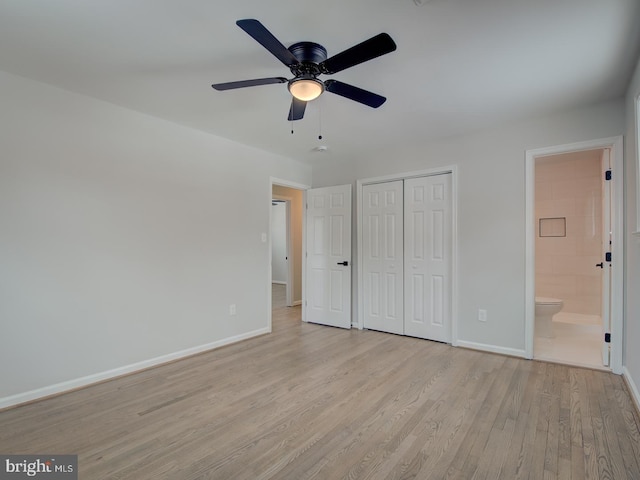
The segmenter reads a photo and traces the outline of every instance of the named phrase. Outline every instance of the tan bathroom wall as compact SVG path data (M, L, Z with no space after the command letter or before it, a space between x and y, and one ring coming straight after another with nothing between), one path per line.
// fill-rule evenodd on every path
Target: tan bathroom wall
M536 296L556 297L564 301L563 311L582 314L601 315L602 270L594 266L602 260L602 180L601 173L602 149L547 157L536 160L536 187L535 191L537 231L536 238ZM540 219L566 218L566 236L541 236ZM551 234L560 234L557 220L547 224Z

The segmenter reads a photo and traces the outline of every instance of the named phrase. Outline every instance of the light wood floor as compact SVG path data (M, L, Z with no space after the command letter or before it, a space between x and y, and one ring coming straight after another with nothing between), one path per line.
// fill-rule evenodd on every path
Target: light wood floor
M78 454L80 479L314 479L556 479L640 479L640 438L638 418L620 377L610 373L482 353L427 341L370 331L344 330L301 323L299 308L286 308L274 302L273 333L140 373L0 413L0 453Z

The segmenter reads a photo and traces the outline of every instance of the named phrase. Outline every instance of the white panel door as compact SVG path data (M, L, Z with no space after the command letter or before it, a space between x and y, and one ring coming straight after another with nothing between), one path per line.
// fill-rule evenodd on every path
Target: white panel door
M602 286L602 310L601 314L602 320L602 360L603 366L609 366L610 362L610 343L605 341L605 335L611 332L611 297L612 263L607 261L607 254L611 254L613 235L612 214L611 207L613 203L612 201L611 180L606 180L605 172L611 169L610 163L610 158L605 162L603 157L602 188L603 197L602 208L603 221L602 244L602 254L601 265L603 265Z
M399 334L404 334L403 301L403 180L378 184L366 185L362 189L363 239L363 272L364 292L363 319L365 328Z
M451 256L452 228L451 173L405 180L404 198L405 216L405 233L404 237L405 261L405 326L405 335L451 343Z
M306 313L306 320L315 323L351 329L351 185L338 186L307 190L307 221L306 225L307 275L306 290L307 294Z

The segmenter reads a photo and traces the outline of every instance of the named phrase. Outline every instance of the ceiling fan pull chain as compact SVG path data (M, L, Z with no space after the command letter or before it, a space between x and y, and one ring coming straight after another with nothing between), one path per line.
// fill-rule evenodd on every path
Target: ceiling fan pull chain
M319 132L318 139L321 140L322 140L323 136L322 135L322 109L321 102L318 102L318 106L319 114L318 119L319 117Z

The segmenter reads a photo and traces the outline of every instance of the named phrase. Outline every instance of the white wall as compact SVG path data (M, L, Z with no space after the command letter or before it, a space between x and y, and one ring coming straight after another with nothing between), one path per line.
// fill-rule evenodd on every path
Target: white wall
M625 158L626 200L626 225L625 236L626 246L625 305L625 316L626 320L624 341L623 364L625 368L625 374L635 387L636 401L640 403L638 391L640 387L640 334L640 281L640 231L638 205L640 201L640 193L638 189L638 150L635 111L635 99L640 93L640 60L629 88L625 103L626 111Z
M172 355L253 335L268 329L268 243L261 243L261 232L269 233L270 176L310 185L310 168L299 163L106 103L0 72L0 343L0 406L48 393ZM237 316L228 316L230 303L237 303Z
M287 279L286 228L286 202L272 204L271 222L272 266L272 282L277 283L286 283Z
M327 160L313 167L313 187L341 184L359 179L451 165L458 165L458 337L462 341L524 354L525 307L524 303L525 257L525 150L619 135L624 132L624 105L622 101L606 103L533 120L518 122L502 128L484 131L473 135L430 142L418 140L412 145L399 145L394 151L380 152L374 157L355 159L355 165L347 169L339 168L344 159ZM479 307L488 310L487 323L476 321ZM354 299L357 292L357 276L354 274Z

